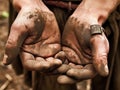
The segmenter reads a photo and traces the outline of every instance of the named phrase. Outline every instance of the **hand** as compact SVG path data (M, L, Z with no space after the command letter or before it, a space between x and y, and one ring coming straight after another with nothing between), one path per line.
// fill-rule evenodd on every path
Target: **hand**
M32 4L30 5L25 7L21 7L21 8L11 28L10 32L6 45L5 53L3 61L4 64L7 65L11 63L15 60L18 55L20 55L22 62L24 67L30 70L44 70L61 65L62 63L60 60L53 58L61 49L60 40L60 34L59 30L54 14L43 4L41 5L42 7L36 5L32 5Z
M58 82L63 84L67 83L75 83L75 82L87 79L90 79L94 77L97 73L101 75L102 76L107 76L109 72L108 70L107 61L107 57L109 50L109 44L107 39L104 33L103 32L101 33L93 34L91 27L91 25L96 26L100 29L101 27L101 23L98 22L98 18L94 17L94 15L89 15L91 14L87 12L81 8L78 13L78 9L71 15L66 24L65 28L63 32L62 39L62 43L63 47L62 48L63 50L66 54L67 60L68 58L69 63L71 63L72 63L72 68L67 70L66 73L66 75L62 76L61 75L58 79ZM68 65L70 66L71 64L70 64Z

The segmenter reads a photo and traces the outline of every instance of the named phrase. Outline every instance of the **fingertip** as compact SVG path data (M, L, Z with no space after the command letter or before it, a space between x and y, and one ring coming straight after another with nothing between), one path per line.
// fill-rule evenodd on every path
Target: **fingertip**
M75 74L76 74L76 73L75 69L71 69L67 71L67 75L72 76Z
M67 71L67 75L71 77L74 77L76 79L83 80L90 79L94 77L95 77L96 73L93 69L88 69L85 68L81 69L71 69Z
M109 69L107 64L108 64L107 60L107 56L106 53L98 56L96 56L92 59L94 59L93 64L95 68L98 73L99 74L101 74L99 75L106 77L104 76L108 76L109 72Z
M109 73L109 70L107 65L103 66L103 69L101 69L101 71L100 71L100 75L104 76L105 77L105 76L108 76ZM102 68L102 67L101 68Z
M55 59L55 63L58 65L61 65L62 63L62 61L58 59Z
M62 60L63 63L66 59L66 56L64 51L61 51L55 55L55 58Z
M59 84L72 84L76 83L76 80L73 79L65 75L62 75L58 77L57 80Z
M70 68L69 65L63 64L58 68L57 67L57 71L62 74L67 72Z
M105 70L104 68L105 72L104 76L108 76L109 72L109 69L107 65L105 65Z
M99 65L95 65L95 67L98 72L101 76L105 76L104 77L109 75L109 70L107 64L106 65L100 64Z
M50 57L46 59L49 63L50 61L50 63L52 66L57 65L61 65L62 63L62 61L58 59L52 58L54 57Z
M13 61L9 60L8 59L8 55L5 54L3 57L3 59L2 63L5 65L8 65Z

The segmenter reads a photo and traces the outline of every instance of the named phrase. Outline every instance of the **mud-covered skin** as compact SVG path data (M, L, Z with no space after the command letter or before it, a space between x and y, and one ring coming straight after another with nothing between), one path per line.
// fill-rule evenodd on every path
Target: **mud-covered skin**
M57 81L63 84L64 84L71 81L73 83L83 80L92 78L96 76L96 74L100 74L102 76L107 76L109 72L107 64L107 57L109 50L109 44L107 39L104 33L100 34L91 35L90 25L101 25L102 23L98 21L98 18L94 17L95 16L91 13L90 12L88 16L87 14L89 13L84 8L80 8L82 7L81 5L79 9L79 6L75 11L69 18L65 26L62 36L62 49L65 53L70 67L72 67L66 73L67 76L60 76Z
M54 15L51 13L50 13L39 11L36 9L34 13L33 10L31 14L31 12L28 13L26 17L27 17L25 21L29 21L24 23L26 24L24 24L26 29L30 31L28 31L28 36L25 40L24 42L23 49L24 50L30 53L32 52L35 56L39 56L46 57L52 56L59 52L61 48L60 41L60 35L58 27L56 22L55 19Z
M60 76L57 81L64 84L69 82L74 83L78 81L79 81L95 77L95 76L97 73L102 76L106 76L110 73L109 72L107 64L107 58L109 50L109 44L107 39L104 33L100 34L91 35L90 32L90 25L102 25L106 20L110 14L116 7L116 6L120 4L120 0L115 0L110 2L107 0L83 0L74 12L69 18L65 26L62 36L62 50L64 51L69 62L69 66L71 65L70 63L72 63L72 68L67 71L66 74L68 76ZM94 1L94 5L93 3ZM74 64L74 68L73 66Z
M41 8L28 6L27 8L22 8L19 12L19 13L14 22L12 25L9 37L8 36L8 40L6 44L6 49L5 53L4 60L3 59L4 64L8 64L15 60L15 59L19 53L24 67L30 70L37 70L48 69L49 67L60 66L62 63L63 62L59 60L54 58L55 54L56 54L61 50L60 39L60 34L58 26L54 15L51 11L47 10L42 10Z
M65 51L68 59L72 62L76 64L79 64L84 65L93 63L93 59L94 55L96 58L96 53L101 54L107 58L107 55L109 50L109 46L108 41L105 35L103 34L105 33L101 34L91 35L90 30L90 25L84 24L86 23L82 23L79 21L80 20L74 17L71 17L68 21L68 23L67 23L63 33L62 41L63 47L63 51ZM96 51L96 52L93 51L97 49L102 52L101 53ZM98 47L100 45L101 47ZM98 48L96 48L97 46ZM99 50L100 49L102 50Z
M90 25L98 24L102 26L102 25L107 18L110 13L113 9L116 2L115 3L110 5L109 4L108 0L106 0L107 5L103 6L104 0L96 0L98 1L93 0L91 1L87 0L83 0L75 11L69 19L67 23L66 24L64 31L62 35L62 40L60 40L60 38L59 29L55 18L53 13L52 12L48 10L46 6L38 3L43 1L39 0L19 0L21 1L14 0L15 1L14 3L21 3L19 4L15 4L19 13L16 19L11 28L10 34L6 45L6 50L4 58L4 64L8 64L12 62L17 56L19 54L20 54L22 61L24 67L30 70L50 71L48 69L53 70L54 69L53 67L57 65L58 66L62 64L62 66L55 70L62 72L62 74L66 75L63 79L59 77L58 80L61 83L72 83L65 79L69 79L72 80L76 82L82 80L92 78L98 73L103 76L107 76L109 72L108 70L107 63L107 55L109 51L109 46L108 42L104 33L99 35L90 35ZM56 55L61 49L60 41L62 41L62 49L65 53L65 58L64 57L64 55L57 55L60 57L56 57ZM62 59L66 59L67 56L67 61L66 66L64 66L61 70L61 68L64 64L61 63L63 62L57 59L58 58ZM24 4L24 7L19 7L16 6L22 4ZM93 2L95 3L93 6ZM108 5L111 7L106 6Z

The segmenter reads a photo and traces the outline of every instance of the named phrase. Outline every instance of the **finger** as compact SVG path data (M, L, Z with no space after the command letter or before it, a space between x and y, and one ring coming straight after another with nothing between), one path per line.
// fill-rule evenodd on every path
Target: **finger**
M69 66L72 68L82 69L84 67L81 65L77 65L73 63L69 63Z
M107 64L107 55L109 50L109 46L108 41L105 36L104 34L102 35L96 35L92 36L91 41L92 52L93 58L93 63L95 67L99 74L103 76L107 76L109 72Z
M75 68L71 68L71 69L67 71L67 75L76 79L80 80L84 80L93 78L96 74L96 72L94 68L90 63L89 65L88 65L85 67L81 69Z
M66 58L65 52L63 51L61 51L55 55L55 58L62 60L63 64L65 62Z
M33 58L35 57L31 54L26 52L22 52L20 55L22 62L23 65L26 69L31 70L36 70L43 71L44 72L48 70L48 71L52 68L58 66L59 66L63 63L59 60L55 60L57 59L50 58L46 60L43 58L39 57Z
M13 26L11 28L9 36L5 47L5 52L3 60L3 64L7 65L11 63L11 62L15 60L19 52L21 46L26 36L26 33L24 31L26 30L25 26L20 26L17 24L13 24Z
M50 63L46 62L43 58L39 57L38 57L35 59L33 55L29 53L25 52L21 52L20 55L20 57L22 61L22 63L24 67L25 68L29 70L37 70L41 71L45 69L48 69L50 67Z
M70 66L65 64L63 64L52 72L55 74L65 74L70 68Z
M62 64L60 67L53 71L54 74L66 74L66 72L72 68L75 68L80 69L84 67L80 65L76 65L72 63L68 63L70 64Z
M62 64L60 67L53 71L54 74L66 74L66 72L72 68L75 68L80 69L84 67L80 65L76 65L72 63L68 63L70 64Z
M50 63L50 65L49 72L53 71L55 69L61 65L62 65L62 61L58 59L52 58L54 57L50 57L45 60L49 63Z
M71 78L65 75L60 75L57 79L58 83L63 84L73 84L77 82L77 80Z

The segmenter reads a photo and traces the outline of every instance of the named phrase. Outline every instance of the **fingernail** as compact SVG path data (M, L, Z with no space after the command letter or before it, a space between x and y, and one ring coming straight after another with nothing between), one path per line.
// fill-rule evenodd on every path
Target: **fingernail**
M62 64L62 61L58 59L55 59L55 63L58 64Z
M109 74L109 70L107 65L101 65L100 70L100 74L103 76L107 76Z
M109 73L109 70L107 65L105 65L104 69L106 73L106 77Z
M4 65L7 65L9 63L7 62L8 56L5 54L3 58L3 61L2 61Z

